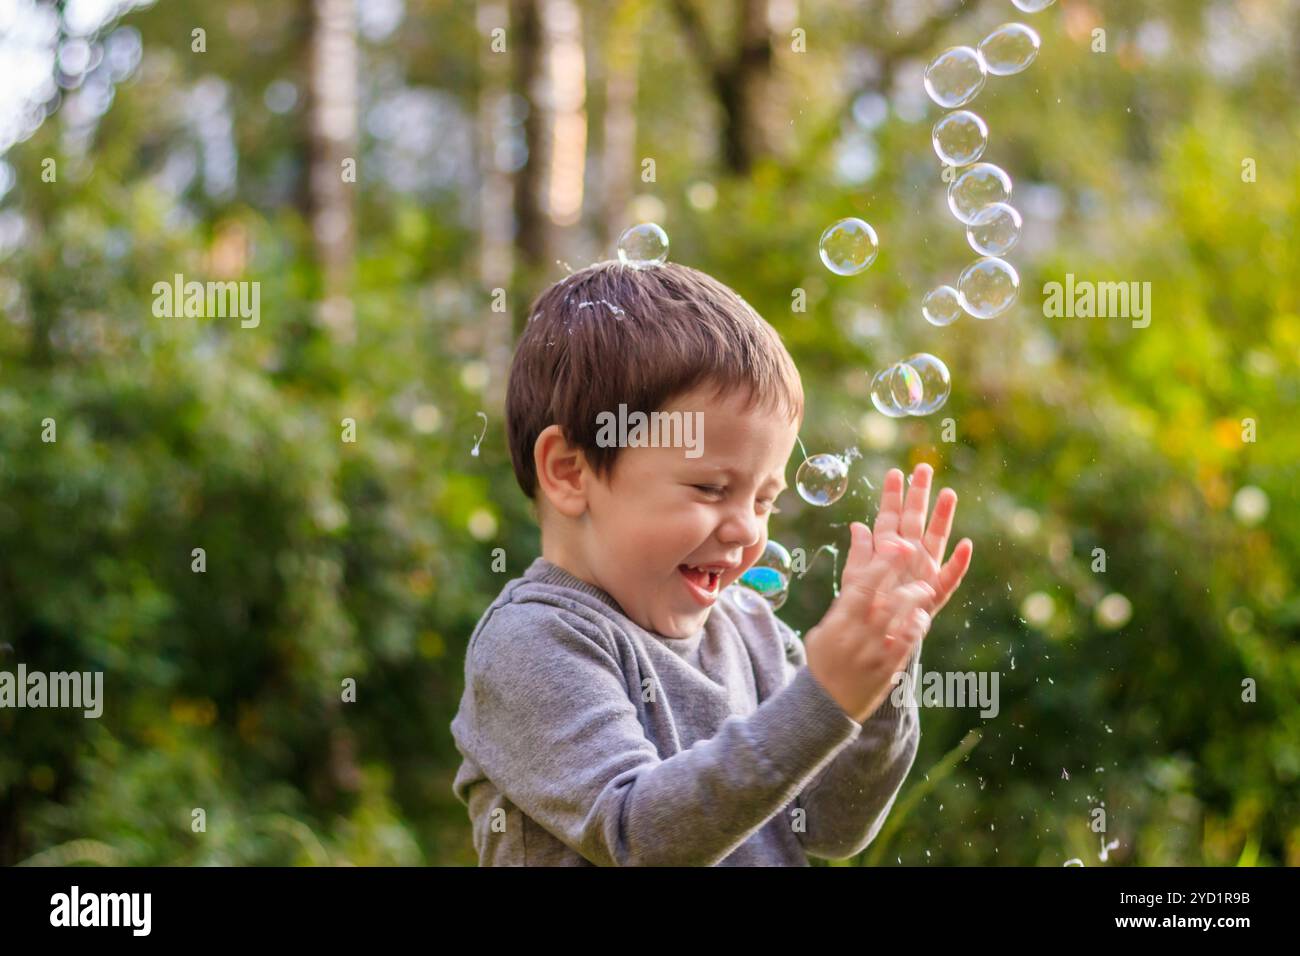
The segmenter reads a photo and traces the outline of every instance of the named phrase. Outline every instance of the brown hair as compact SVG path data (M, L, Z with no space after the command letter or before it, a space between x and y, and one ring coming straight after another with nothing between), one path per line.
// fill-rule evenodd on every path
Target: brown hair
M804 398L799 375L777 332L736 292L703 272L673 262L641 270L612 260L585 267L549 287L535 300L512 361L506 396L506 431L516 477L525 495L534 500L538 486L533 452L539 434L551 424L558 424L569 442L580 449L597 474L607 480L622 449L597 445L598 414L624 404L631 411L656 412L680 395L708 382L716 386L716 395L739 388L748 391L748 408L759 404L783 411L792 420L803 418Z

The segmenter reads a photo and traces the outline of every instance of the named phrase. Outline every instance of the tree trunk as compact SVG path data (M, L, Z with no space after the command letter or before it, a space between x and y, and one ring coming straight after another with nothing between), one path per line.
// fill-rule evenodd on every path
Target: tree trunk
M308 93L310 164L309 216L316 260L321 276L321 299L319 317L337 342L348 343L355 339L355 324L350 297L355 249L354 198L357 152L358 101L355 3L351 0L311 0ZM351 161L351 174L345 180L345 161Z

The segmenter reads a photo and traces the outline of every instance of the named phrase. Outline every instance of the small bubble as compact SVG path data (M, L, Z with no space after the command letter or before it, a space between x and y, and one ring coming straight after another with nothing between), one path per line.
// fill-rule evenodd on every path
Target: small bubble
M621 263L639 269L656 267L666 262L669 246L669 240L665 231L656 223L643 223L627 228L618 239L618 256Z
M858 218L846 218L831 225L824 231L819 241L819 254L826 267L837 275L846 276L858 273L869 267L875 260L879 252L879 242L875 231L871 225Z
M799 495L810 504L822 507L829 506L842 497L848 486L848 466L844 459L832 454L818 454L809 458L801 465L796 474L796 485Z

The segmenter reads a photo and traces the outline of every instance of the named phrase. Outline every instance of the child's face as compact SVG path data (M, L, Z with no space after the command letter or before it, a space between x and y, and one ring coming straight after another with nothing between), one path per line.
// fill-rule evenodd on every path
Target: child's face
M587 570L638 625L667 637L688 637L702 628L721 590L738 579L761 555L767 542L767 521L775 498L787 487L783 474L797 438L798 422L762 408L743 409L744 395L714 397L710 386L682 396L661 411L702 412L703 437L698 458L688 458L681 447L626 447L621 450L608 484L592 479L587 499L589 523L584 534ZM715 575L687 572L685 566L715 566Z

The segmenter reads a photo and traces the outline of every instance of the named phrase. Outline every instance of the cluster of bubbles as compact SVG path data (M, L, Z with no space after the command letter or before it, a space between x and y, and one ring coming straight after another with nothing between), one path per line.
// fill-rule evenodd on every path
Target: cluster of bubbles
M922 316L934 326L949 326L964 313L979 319L990 319L1008 310L1018 296L1020 280L1015 268L1001 258L1018 243L1023 224L1020 212L1010 204L1013 186L1010 176L995 164L981 161L988 144L988 126L981 116L963 108L981 92L989 75L1010 76L1025 70L1037 57L1041 43L1038 33L1023 23L1006 23L993 30L975 46L955 46L938 53L924 72L924 86L931 99L949 112L938 120L932 129L932 145L944 167L962 170L950 180L947 203L954 217L965 226L967 242L979 258L962 271L955 286L941 285L929 292L922 301ZM1012 0L1016 7L1025 12L1040 12L1055 0Z
M877 410L888 417L923 416L938 410L946 402L951 390L950 374L945 362L930 353L917 353L876 373L871 384L871 399Z

